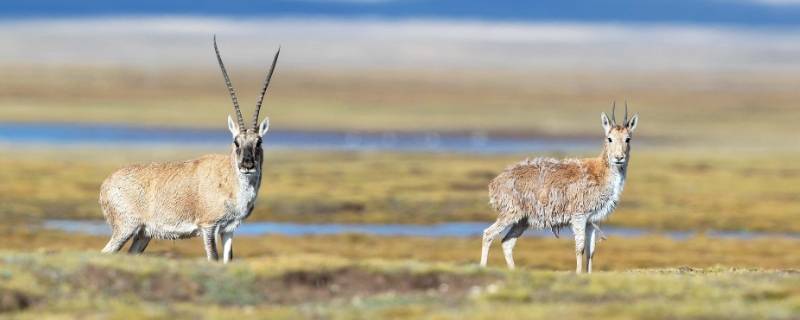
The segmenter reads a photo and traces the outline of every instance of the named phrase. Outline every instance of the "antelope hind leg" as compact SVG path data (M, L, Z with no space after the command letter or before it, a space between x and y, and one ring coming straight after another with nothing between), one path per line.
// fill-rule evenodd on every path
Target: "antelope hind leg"
M488 260L488 255L491 244L496 237L511 224L504 221L498 220L483 231L482 247L480 264L482 267L486 267Z
M119 251L125 244L134 234L137 230L137 228L127 227L128 228L113 230L112 235L109 241L106 246L102 249L101 253L114 253Z
M144 252L144 251L148 245L151 238L146 235L143 227L140 227L136 234L133 238L132 243L129 249L129 253L134 254L138 254Z
M504 255L507 265L509 269L515 269L515 264L513 258L513 250L518 239L524 232L528 227L528 223L526 218L514 224L509 231L504 237L501 242Z

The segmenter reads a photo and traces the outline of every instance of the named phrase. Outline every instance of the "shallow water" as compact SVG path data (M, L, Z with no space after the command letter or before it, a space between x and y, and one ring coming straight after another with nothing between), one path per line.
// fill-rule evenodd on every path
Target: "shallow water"
M333 150L371 150L413 152L503 153L598 148L600 144L599 139L592 139L541 137L514 138L510 137L500 137L477 133L471 134L441 134L433 132L411 133L397 133L391 132L373 133L322 132L308 131L270 131L265 138L266 149L275 148ZM149 146L153 145L173 147L224 146L230 143L230 135L227 130L131 127L119 125L41 123L0 123L0 143L12 143L70 145L101 145Z
M492 222L459 222L425 225L403 224L313 224L258 222L244 222L236 231L237 235L257 236L262 235L280 235L295 236L318 235L356 234L383 236L435 237L481 237L482 231ZM707 231L703 232L689 231L655 231L643 229L630 228L606 227L600 226L607 237L639 237L649 235L661 235L677 240L684 240L696 235L702 235L712 238L747 239L766 237L779 237L800 239L800 234L788 233L774 233L735 231ZM101 220L46 220L43 224L44 228L76 233L80 233L96 235L110 235L110 229L106 222ZM554 237L550 230L528 230L524 236L541 237ZM561 231L561 237L569 238L573 235L568 228Z

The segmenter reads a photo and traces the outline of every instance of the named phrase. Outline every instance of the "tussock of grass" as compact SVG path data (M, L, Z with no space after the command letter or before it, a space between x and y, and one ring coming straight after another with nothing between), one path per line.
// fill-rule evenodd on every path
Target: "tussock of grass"
M422 263L409 264L403 261L339 262L326 266L322 264L313 270L296 267L309 259L318 265L324 260L300 256L291 265L266 257L241 260L232 265L211 264L200 259L178 260L165 258L71 252L52 254L21 253L4 251L0 255L0 293L12 290L29 299L30 303L15 310L2 310L23 318L47 316L141 317L194 316L203 315L284 318L311 317L336 318L355 318L370 317L472 319L493 318L500 309L504 316L540 318L590 316L602 318L762 318L791 319L800 306L800 272L788 270L748 270L719 268L702 270L674 269L640 270L629 272L604 272L577 276L568 272L482 270L454 265L428 266ZM14 278L26 279L30 288L46 288L42 292L13 286ZM267 263L273 265L274 271L264 273L259 267Z

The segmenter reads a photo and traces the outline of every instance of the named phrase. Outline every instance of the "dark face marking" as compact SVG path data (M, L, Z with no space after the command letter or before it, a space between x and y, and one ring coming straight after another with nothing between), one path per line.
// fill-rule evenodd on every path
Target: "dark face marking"
M237 166L240 172L241 173L252 174L260 170L263 159L262 138L257 133L252 130L246 130L248 131L240 132L234 139L233 144L233 148L236 159Z

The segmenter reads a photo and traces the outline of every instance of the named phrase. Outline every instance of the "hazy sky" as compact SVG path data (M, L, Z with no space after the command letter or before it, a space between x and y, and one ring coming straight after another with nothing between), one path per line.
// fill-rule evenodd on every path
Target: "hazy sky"
M4 41L4 49L0 51L0 65L24 63L62 65L92 64L148 68L208 66L211 34L218 34L226 58L238 66L262 66L278 45L283 45L282 65L295 68L452 68L529 70L565 69L600 70L800 70L800 0L605 0L583 1L546 0L526 1L402 0L244 0L222 1L197 0L154 1L55 0L0 1L0 36Z
M0 38L4 39L4 49L0 51L0 64L18 64L86 65L94 64L159 68L166 66L191 66L215 67L210 63L212 34L217 33L225 60L237 67L267 65L277 45L283 45L282 66L296 68L334 67L339 68L450 68L534 70L573 68L584 70L787 70L800 69L800 33L793 30L768 30L734 27L596 23L520 23L444 20L326 19L291 18L142 17L135 18L107 18L55 19L0 22Z

